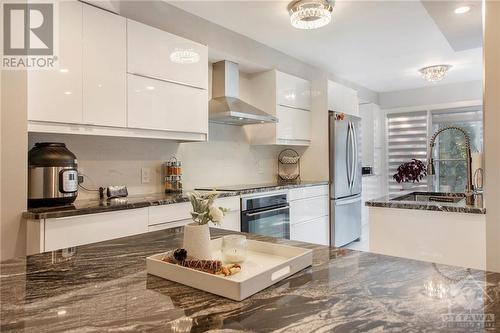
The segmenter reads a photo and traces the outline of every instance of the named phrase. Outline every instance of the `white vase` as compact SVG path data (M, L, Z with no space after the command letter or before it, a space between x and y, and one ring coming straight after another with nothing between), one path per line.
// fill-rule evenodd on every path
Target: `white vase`
M198 259L212 260L211 249L211 242L210 233L209 229L208 224L200 225L196 223L191 223L184 226L183 248L187 251L187 255L194 257Z

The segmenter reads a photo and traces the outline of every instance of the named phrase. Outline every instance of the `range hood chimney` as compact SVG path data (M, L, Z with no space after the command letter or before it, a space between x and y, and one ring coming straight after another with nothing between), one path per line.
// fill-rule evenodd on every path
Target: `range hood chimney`
M210 122L234 125L241 125L265 123L274 123L279 122L277 118L239 99L239 77L238 64L228 61L220 61L213 64L212 87L212 98L209 102L209 118Z

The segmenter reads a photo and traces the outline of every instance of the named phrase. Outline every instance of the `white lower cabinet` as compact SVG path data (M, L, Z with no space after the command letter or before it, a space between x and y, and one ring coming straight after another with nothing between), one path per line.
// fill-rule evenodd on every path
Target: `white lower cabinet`
M148 213L147 208L136 209L110 212L62 218L55 218L36 221L28 221L27 250L27 254L32 254L88 244L147 232L148 222Z
M290 229L290 238L293 240L300 241L317 244L325 245L329 245L329 220L328 216L324 216L319 218L307 221L291 224Z
M182 226L192 222L190 213L192 209L189 202L179 203L141 208L69 217L27 221L27 255L77 246L159 230ZM239 232L241 230L240 223L240 196L216 199L216 204L229 210L219 226L209 225L212 227Z
M174 204L149 207L149 217L148 230L151 231L171 228L185 225L192 222L190 213L192 209L190 202L188 202ZM228 230L237 231L241 231L240 218L240 198L237 197L222 198L216 199L215 203L218 207L222 207L229 210L220 225L216 225L210 224L210 227L218 228Z
M329 245L329 206L328 185L320 185L309 187L299 188L290 190L289 194L290 204L290 239L293 240L324 245Z

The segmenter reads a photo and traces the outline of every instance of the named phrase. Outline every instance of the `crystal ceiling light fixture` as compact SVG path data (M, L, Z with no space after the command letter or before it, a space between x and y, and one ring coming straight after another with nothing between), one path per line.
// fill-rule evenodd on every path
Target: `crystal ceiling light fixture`
M419 71L424 79L430 82L435 82L443 80L452 66L450 65L433 65L435 66L430 66L422 68Z
M288 4L288 9L292 26L299 29L316 29L324 26L330 23L332 18L332 13L334 5L334 1L322 0L295 0Z

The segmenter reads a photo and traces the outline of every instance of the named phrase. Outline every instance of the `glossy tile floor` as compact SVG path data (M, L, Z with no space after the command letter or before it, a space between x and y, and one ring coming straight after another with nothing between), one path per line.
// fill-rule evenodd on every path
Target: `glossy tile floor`
M369 224L367 223L363 225L362 226L362 230L360 240L358 241L353 242L345 246L344 248L360 251L367 252L369 252Z

